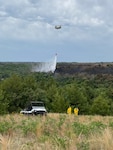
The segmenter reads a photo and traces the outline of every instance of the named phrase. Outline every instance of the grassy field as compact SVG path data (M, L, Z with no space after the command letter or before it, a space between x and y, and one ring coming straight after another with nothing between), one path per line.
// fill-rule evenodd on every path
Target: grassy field
M0 150L112 150L113 148L113 117L91 116L75 116L74 114L70 115L64 114L49 114L46 116L40 117L42 116L26 116L18 114L12 114L10 115L0 116Z

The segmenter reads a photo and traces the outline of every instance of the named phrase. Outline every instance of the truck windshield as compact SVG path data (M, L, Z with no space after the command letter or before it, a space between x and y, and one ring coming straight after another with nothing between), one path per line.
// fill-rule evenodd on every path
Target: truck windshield
M32 106L44 106L44 104L40 102L41 103L32 103Z

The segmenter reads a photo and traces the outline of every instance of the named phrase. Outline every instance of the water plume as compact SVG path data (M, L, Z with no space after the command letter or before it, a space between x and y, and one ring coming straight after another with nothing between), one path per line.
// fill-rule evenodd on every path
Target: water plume
M53 74L56 69L57 59L57 53L54 58L47 62L43 62L35 63L36 64L32 67L32 71L35 72L47 72L45 73L49 72L52 72Z

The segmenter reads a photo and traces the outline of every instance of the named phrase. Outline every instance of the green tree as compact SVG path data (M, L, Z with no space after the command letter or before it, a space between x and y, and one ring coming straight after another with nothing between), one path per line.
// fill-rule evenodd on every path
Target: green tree
M7 100L4 99L4 93L1 89L0 92L0 114L6 114L8 111L7 112L8 108L8 104Z
M66 111L69 105L68 101L65 100L64 97L57 92L54 96L54 99L51 105L52 106L52 110L53 112L62 113L66 113Z
M92 114L101 115L109 115L110 113L110 109L109 100L104 97L101 95L100 95L94 99L91 109Z
M8 112L15 112L20 111L20 109L25 107L25 106L28 102L33 100L37 100L37 85L35 79L31 76L27 76L23 77L18 75L12 75L12 76L6 79L2 82L1 87L5 94L4 93L4 98L8 100L9 105L8 110Z
M80 111L78 112L81 114L87 114L88 112L89 107L89 103L88 103L86 95L84 95L84 94L80 87L78 87L75 83L73 84L74 83L67 85L64 87L63 86L63 91L62 95L64 96L65 100L66 101L67 101L69 105L72 105L72 107L78 107Z

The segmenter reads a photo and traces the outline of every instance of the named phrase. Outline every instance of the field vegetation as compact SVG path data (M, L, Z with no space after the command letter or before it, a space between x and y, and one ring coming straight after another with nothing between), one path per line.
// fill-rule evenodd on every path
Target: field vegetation
M73 114L70 115L66 114L50 113L46 116L26 116L18 114L12 114L8 115L0 116L0 150L53 150L112 150L113 146L113 117L107 116L76 116Z

